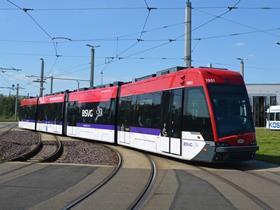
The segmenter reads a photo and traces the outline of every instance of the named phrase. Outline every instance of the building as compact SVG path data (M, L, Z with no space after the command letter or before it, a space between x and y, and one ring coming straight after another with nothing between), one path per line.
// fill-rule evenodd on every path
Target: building
M251 106L253 113L253 117L255 124L256 127L264 127L266 122L266 111L269 106L274 105L280 104L280 83L274 83L276 84L271 83L273 84L246 84L247 90L249 97Z

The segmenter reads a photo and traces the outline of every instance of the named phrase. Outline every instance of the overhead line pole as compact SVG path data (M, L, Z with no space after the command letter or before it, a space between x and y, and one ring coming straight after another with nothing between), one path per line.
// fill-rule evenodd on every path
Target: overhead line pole
M15 107L15 120L17 120L18 107L18 103L19 91L19 84L17 84L16 87L16 92Z
M43 78L44 82L46 79L50 79L51 81L50 87L50 91L51 95L53 92L53 88L54 80L61 80L76 81L77 83L77 87L79 90L80 86L80 81L87 82L91 81L90 80L78 79L71 78L55 77L52 75L51 76L45 77ZM35 82L39 82L41 81L39 76L33 75L26 75L26 77L30 78L34 78L39 79L34 81Z
M94 45L86 44L86 46L91 48L91 55L90 70L90 86L91 88L94 87L94 65L95 59L94 61L95 57L95 49L96 47L100 47L99 45L95 45L94 47Z
M91 57L90 72L90 86L91 88L94 87L94 57L95 51L94 47L91 47Z
M191 4L190 0L188 0L186 4L185 13L185 63L186 67L190 68L191 66L191 13L192 7L191 9Z
M53 92L53 79L54 79L52 75L50 77L51 82L50 87L50 94L54 93Z
M44 59L43 58L39 59L41 60L41 70L40 85L40 97L44 96L43 95L44 86L43 88L44 81Z
M18 110L18 105L19 93L19 89L25 89L21 87L20 88L19 84L16 84L16 88L15 87L14 83L12 86L13 87L0 87L0 89L7 89L15 91L14 90L16 89L16 93L15 102L14 110L15 120L17 120Z

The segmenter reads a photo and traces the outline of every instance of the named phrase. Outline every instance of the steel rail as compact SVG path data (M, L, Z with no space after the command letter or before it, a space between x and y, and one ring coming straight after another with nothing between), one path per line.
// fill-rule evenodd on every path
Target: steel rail
M41 135L39 135L39 140L35 147L32 150L18 156L14 158L8 160L11 161L26 161L34 156L40 152L43 146L41 139Z
M199 166L195 166L198 168L206 173L207 173L217 178L225 183L229 185L247 197L255 203L262 208L266 210L273 210L273 208L269 205L247 190L243 188L238 185L227 179L222 176L208 170Z
M107 176L98 184L85 193L79 196L79 197L72 201L67 204L63 209L64 210L68 210L72 208L83 201L84 200L93 194L107 183L115 176L121 167L123 162L123 160L122 156L118 151L103 144L103 146L105 146L114 151L118 156L118 161L119 159L117 166L115 167L114 168L111 173Z
M55 152L50 155L49 156L42 159L37 162L53 162L59 158L63 153L63 145L61 141L59 140L57 136L55 136L56 142L56 148Z
M141 193L138 196L130 205L127 209L132 210L141 209L143 208L146 201L150 193L152 188L154 185L157 173L157 170L155 162L149 157L151 156L145 155L148 157L151 167L151 172L148 181L145 186Z

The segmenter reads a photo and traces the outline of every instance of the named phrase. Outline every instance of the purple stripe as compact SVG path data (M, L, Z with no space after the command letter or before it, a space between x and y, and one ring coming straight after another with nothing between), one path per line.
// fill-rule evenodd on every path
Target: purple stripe
M156 135L160 135L161 131L160 129L149 128L137 127L130 127L130 132L139 133L145 134Z
M62 121L57 122L55 121L48 121L44 120L42 121L38 121L38 123L50 124L61 125L62 125Z
M93 128L102 129L110 130L114 130L114 125L97 124L82 123L77 123L77 127Z

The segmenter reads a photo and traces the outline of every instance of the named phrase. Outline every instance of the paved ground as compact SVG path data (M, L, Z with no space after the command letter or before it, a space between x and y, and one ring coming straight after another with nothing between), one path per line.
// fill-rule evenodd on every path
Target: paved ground
M17 122L0 122L0 133L3 128L3 131L7 129L8 127L8 126L12 125L16 126L17 124Z
M159 156L149 155L155 162L157 167L157 174L156 181L144 205L144 209L154 210L159 209L163 210L168 209L262 209L280 209L280 201L279 197L280 187L280 166L258 161L251 161L240 164L215 166L203 164L195 164L177 161ZM67 204L99 183L112 171L114 167L65 164L36 164L13 162L0 163L0 199L1 209L61 209ZM122 153L124 161L121 169L111 181L91 196L75 207L75 209L126 209L142 190L150 173L150 165L146 156L140 152L122 147L114 147ZM44 134L44 138L52 138Z
M280 168L277 166L260 162L255 162L238 165L238 169L203 167L176 161L156 156L152 156L156 163L158 170L157 179L152 191L145 204L144 209L279 209L280 205L279 195L280 189ZM112 167L102 167L82 165L41 164L14 163L6 163L0 164L0 201L2 209L61 209L68 203L97 184L112 171ZM127 149L120 147L119 149L122 153L124 157L124 162L123 166L117 175L109 183L76 207L74 209L126 209L139 193L146 182L149 172L149 164L144 155L136 151ZM254 198L255 197L269 206L267 208L263 208ZM247 194L233 186L237 185L245 190ZM222 179L213 175L216 174L223 177ZM253 198L248 195L248 193L253 195ZM252 167L258 165L262 167Z
M0 164L0 197L1 209L26 209L32 207L36 209L59 209L72 199L77 197L82 191L87 189L98 180L98 175L102 170L102 174L110 171L110 168L100 168L80 165L42 164L11 163L10 163ZM59 198L59 206L57 203L57 199L53 198ZM75 186L76 191L70 188ZM47 204L43 203L47 201ZM52 208L53 206L57 208Z
M121 147L113 147L120 151L123 157L123 163L122 167L116 175L111 181L98 191L83 202L75 207L74 209L104 209L109 210L124 209L128 209L131 203L136 199L143 189L146 184L149 177L151 167L149 162L146 156L142 153Z
M278 166L257 161L254 161L229 167L202 167L198 165L188 164L155 156L152 158L156 161L158 168L158 175L157 182L149 199L143 209L218 209L280 209L280 202L279 198L280 186L280 167ZM264 203L268 205L264 207L260 206Z

